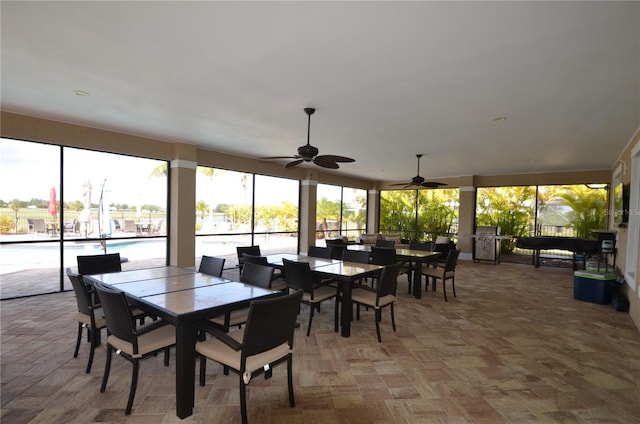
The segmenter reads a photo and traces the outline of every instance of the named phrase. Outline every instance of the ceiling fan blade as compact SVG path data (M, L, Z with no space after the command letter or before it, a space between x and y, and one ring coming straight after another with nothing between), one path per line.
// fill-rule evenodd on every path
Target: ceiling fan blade
M437 188L441 186L445 186L448 184L437 182L432 182L426 181L428 182L424 182L421 184L423 187L430 188Z
M298 165L304 161L303 159L299 159L295 160L286 164L285 167L286 168L294 167L294 166Z
M340 167L339 166L332 156L328 155L320 155L322 156L318 156L313 159L313 163L321 167L331 169L337 169Z
M298 156L274 156L270 157L262 157L257 159L264 160L268 160L287 159L297 159L300 157Z
M391 184L388 186L403 186L403 188L406 188L414 186L418 186L421 184L416 184L416 183L412 181L407 183L401 183Z
M341 162L345 163L350 162L355 162L355 159L342 156L334 155L321 155L316 157L316 159L321 158L323 159L321 160L329 160L335 162Z

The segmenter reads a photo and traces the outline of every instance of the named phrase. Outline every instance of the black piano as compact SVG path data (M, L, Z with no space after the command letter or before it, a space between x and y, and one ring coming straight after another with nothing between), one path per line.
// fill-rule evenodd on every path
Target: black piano
M536 268L540 266L540 250L564 250L572 252L573 256L573 269L577 270L576 255L586 255L600 252L601 241L595 240L572 237L537 236L535 237L519 237L516 244L517 248L530 249L534 251L533 258L533 262Z

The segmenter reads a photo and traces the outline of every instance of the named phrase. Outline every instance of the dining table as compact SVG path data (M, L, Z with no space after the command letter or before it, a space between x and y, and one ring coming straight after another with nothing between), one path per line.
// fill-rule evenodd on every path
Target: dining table
M341 302L340 329L342 337L350 337L351 332L352 310L352 300L351 295L354 282L368 276L378 275L384 267L380 265L370 264L365 264L334 259L319 258L306 255L286 254L281 253L277 254L267 255L267 262L271 265L278 268L283 269L284 265L282 259L309 263L311 271L322 279L326 278L338 282L341 294Z
M410 263L410 268L408 274L408 278L412 283L412 295L419 300L422 296L422 290L421 286L422 278L422 268L423 264L433 263L442 256L441 252L402 248L395 248L397 258L401 261ZM359 244L354 245L348 245L347 249L352 250L367 251L371 251L371 245Z
M192 415L194 406L195 362L195 346L197 335L196 323L201 320L209 319L233 310L248 307L252 300L271 297L280 296L280 292L261 288L223 278L210 276L191 269L171 266L153 268L112 273L88 275L82 277L88 282L100 282L121 290L125 293L132 304L149 313L165 320L176 327L176 415L182 419Z

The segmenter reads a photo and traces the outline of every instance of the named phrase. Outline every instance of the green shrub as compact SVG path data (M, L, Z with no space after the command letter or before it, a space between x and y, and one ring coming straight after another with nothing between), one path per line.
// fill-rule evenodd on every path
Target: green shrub
M10 218L5 216L1 216L0 219L0 234L6 234L13 230L15 228L15 224L13 220L13 219Z

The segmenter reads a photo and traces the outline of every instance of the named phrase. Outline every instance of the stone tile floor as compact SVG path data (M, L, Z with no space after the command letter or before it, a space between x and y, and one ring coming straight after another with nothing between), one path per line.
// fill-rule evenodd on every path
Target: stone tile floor
M544 268L504 263L497 265L460 262L457 273L457 298L453 298L449 286L449 302L444 303L441 287L417 300L407 294L406 276L400 276L396 311L397 333L392 331L388 314L383 314L382 343L377 343L372 311L363 311L360 321L354 323L351 338L342 338L333 332L332 305L327 305L315 316L311 336L304 337L308 310L303 306L300 317L302 330L296 330L294 349L295 409L288 406L285 368L276 368L270 381L258 376L248 388L248 415L251 424L286 423L340 424L377 423L640 423L640 334L627 314L614 311L611 307L574 300L572 270L559 268ZM107 392L99 393L105 355L103 347L98 349L91 374L84 373L89 348L85 342L77 359L72 358L76 332L75 305L72 292L1 301L1 422L6 423L240 423L237 375L225 376L217 364L208 363L206 387L196 386L194 415L182 421L175 416L174 368L162 366L162 355L143 361L132 415L123 415L130 382L131 365L115 356ZM237 278L231 270L225 276Z

